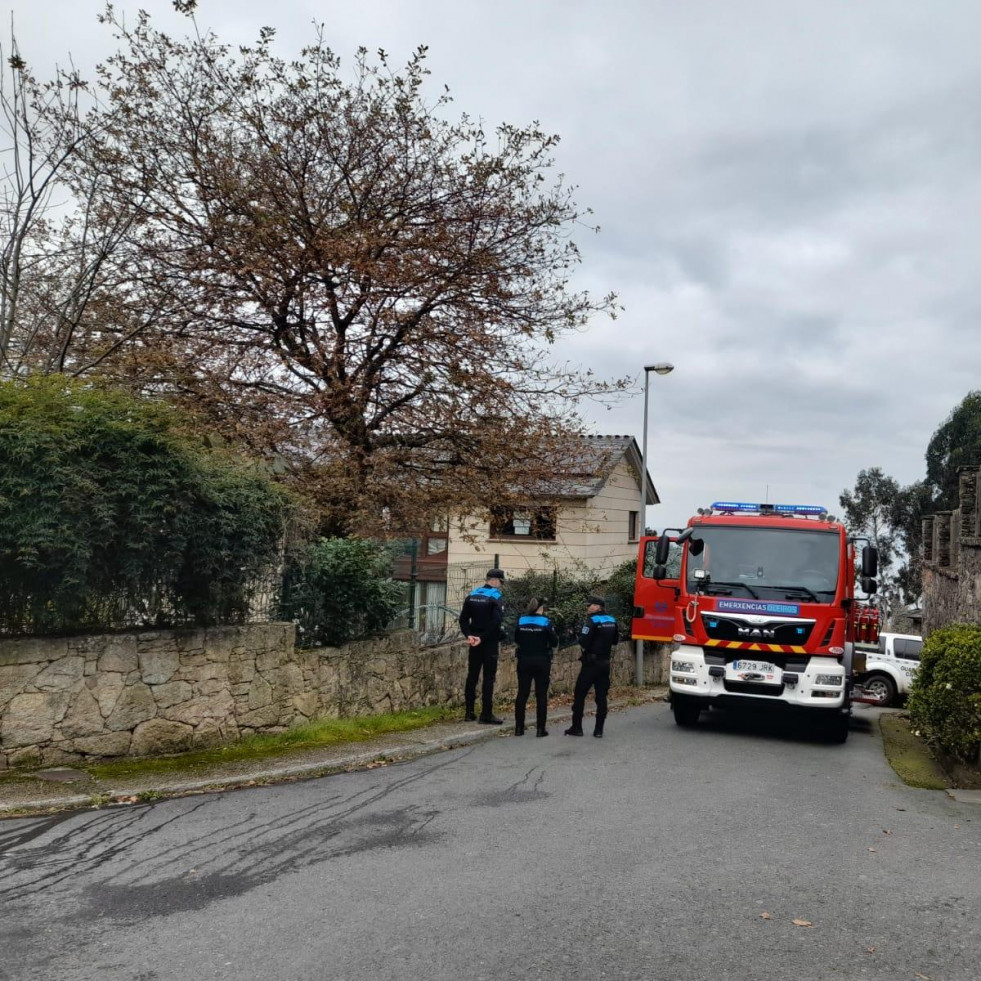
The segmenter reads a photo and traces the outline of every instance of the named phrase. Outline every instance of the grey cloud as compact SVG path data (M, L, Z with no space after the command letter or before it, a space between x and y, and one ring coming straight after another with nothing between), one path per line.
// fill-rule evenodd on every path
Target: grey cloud
M279 48L286 54L308 38L311 20L326 18L330 42L348 63L357 44L388 49L397 64L419 43L429 43L434 92L448 82L456 100L453 107L493 123L538 121L564 138L555 160L604 231L578 234L584 260L575 285L599 294L615 288L627 309L617 322L598 320L588 333L562 339L553 352L611 376L635 374L652 359L672 360L677 371L651 382L651 469L664 502L650 520L677 523L714 498L745 496L813 500L833 508L860 468L879 465L905 483L923 474L923 452L934 429L970 388L981 387L981 300L976 287L981 205L981 7L973 0L948 0L943 4L866 0L862 4L741 0L587 2L583 0L500 0L490 9L478 0L367 0L326 10L315 0L282 0L274 9L256 0L202 0L200 21L234 42L247 41L268 21L279 27ZM14 0L22 48L62 56L70 46L83 66L105 55L107 38L93 22L102 0ZM640 433L642 400L636 395L612 409L584 406L598 431ZM181 23L161 9L166 24Z

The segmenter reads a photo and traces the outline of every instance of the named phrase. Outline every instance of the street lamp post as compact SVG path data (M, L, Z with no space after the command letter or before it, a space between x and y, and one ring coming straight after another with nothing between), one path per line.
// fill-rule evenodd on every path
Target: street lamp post
M649 402L649 376L652 371L659 375L666 375L674 370L674 366L666 361L644 366L644 408L642 454L642 469L640 483L640 496L638 516L638 540L643 537L646 529L646 508L647 504L646 493L647 464L648 426ZM638 686L644 685L644 640L637 640L635 652L635 681Z

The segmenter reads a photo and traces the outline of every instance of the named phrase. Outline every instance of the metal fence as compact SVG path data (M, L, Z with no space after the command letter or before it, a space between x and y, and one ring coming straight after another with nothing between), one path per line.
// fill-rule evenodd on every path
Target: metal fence
M227 600L218 604L203 615L176 601L173 593L162 583L155 583L135 594L119 592L94 596L68 619L55 618L45 602L34 602L31 597L0 597L0 637L83 634L145 629L160 629L195 626L250 624L270 622L278 618L282 576L277 572L248 584Z
M487 559L477 562L445 565L445 582L427 581L413 579L406 583L407 593L406 605L392 624L392 628L408 628L418 630L424 644L437 644L460 636L458 620L464 599L476 587L484 583L489 564ZM557 570L535 574L535 582L524 592L514 579L505 584L506 595L504 628L505 640L511 639L517 618L523 613L532 591L547 601L559 632L561 647L577 644L579 625L586 614L585 599L593 590L583 581L570 585L564 574ZM622 596L598 587L607 599L606 612L618 619L622 637L628 637L633 609L632 596Z
M425 581L415 578L406 583L407 591L406 605L392 624L393 628L408 628L418 630L423 644L437 644L452 638L459 638L458 618L463 601L472 590L484 582L488 566L486 560L480 563L449 564L445 566L446 581Z

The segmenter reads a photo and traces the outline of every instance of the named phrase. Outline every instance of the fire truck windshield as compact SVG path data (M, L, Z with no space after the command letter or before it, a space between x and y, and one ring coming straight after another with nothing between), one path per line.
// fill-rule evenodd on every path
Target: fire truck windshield
M689 591L695 591L696 585L708 593L727 593L769 597L777 595L792 594L810 602L831 602L836 590L839 571L839 537L836 533L744 526L715 527L709 526L696 529L690 542L687 558L687 582ZM695 580L694 573L699 570L708 572L708 579Z

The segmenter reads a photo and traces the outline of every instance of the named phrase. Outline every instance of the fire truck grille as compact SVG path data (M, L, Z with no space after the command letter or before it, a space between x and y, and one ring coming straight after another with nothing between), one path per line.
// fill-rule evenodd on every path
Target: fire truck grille
M779 696L783 694L784 688L784 684L774 685L770 685L751 682L740 682L725 680L724 685L726 691L732 693L757 695L768 696Z
M777 621L753 624L740 620L731 619L711 613L702 613L703 626L709 638L717 640L770 644L786 646L802 646L807 643L815 625L814 620Z

